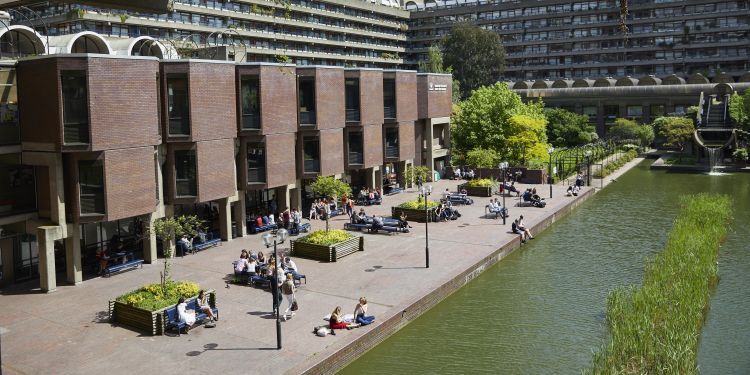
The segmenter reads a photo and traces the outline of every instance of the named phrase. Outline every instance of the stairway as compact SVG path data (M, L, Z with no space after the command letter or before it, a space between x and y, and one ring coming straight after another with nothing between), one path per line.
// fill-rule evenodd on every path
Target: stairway
M728 104L726 101L714 101L715 96L710 96L705 100L709 102L707 104L708 110L708 115L704 123L704 127L711 128L725 128L729 127L725 118L726 108Z

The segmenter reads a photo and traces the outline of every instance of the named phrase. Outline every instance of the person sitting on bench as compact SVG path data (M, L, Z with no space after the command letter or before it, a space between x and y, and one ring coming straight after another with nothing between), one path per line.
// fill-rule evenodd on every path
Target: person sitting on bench
M516 197L520 195L520 191L514 186L514 182L511 182L511 184L504 184L504 190L508 191L510 193L516 193Z
M180 297L178 301L177 309L179 320L182 323L186 324L187 326L186 330L188 330L195 324L196 320L196 316L194 310L188 310L185 301L184 297Z
M402 211L399 218L399 228L403 229L407 228L411 228L411 227L408 223L407 219L407 215Z
M360 208L358 215L356 215L356 223L358 224L362 224L366 223L366 220L367 216L364 210L364 208Z
M373 219L371 227L371 232L376 233L377 233L379 229L383 228L384 224L384 221L382 216L374 216Z
M208 297L204 290L200 290L197 301L198 308L206 314L209 320L213 321L217 320L213 313L211 308L208 302Z
M243 249L240 256L239 260L235 261L234 264L235 268L234 271L235 275L239 276L240 275L246 274L247 265L249 256L246 250L244 249Z

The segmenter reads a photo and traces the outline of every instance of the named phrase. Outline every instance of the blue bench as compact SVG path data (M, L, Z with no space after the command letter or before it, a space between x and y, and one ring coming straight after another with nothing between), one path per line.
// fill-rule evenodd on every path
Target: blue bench
M200 239L194 240L193 245L193 252L200 251L210 247L217 246L221 244L221 239L219 233L213 232L206 235L206 241L200 241Z
M250 277L249 280L249 284L252 286L259 286L263 288L267 288L270 289L271 285L271 280L267 277L263 275L259 274Z
M289 230L290 235L297 235L302 232L306 233L310 231L311 227L310 223L300 223L298 227L298 230L294 230L293 227Z
M347 230L358 231L362 231L366 230L372 232L372 223L345 223L344 228ZM377 229L378 231L382 231L390 233L407 233L409 232L408 228L400 228L397 226L393 226L385 225L382 227Z
M104 272L104 276L109 276L112 274L132 269L138 268L142 268L143 261L145 260L139 259L133 260L120 264L112 265L105 268Z
M255 234L266 231L278 229L278 225L274 223L275 224L266 224L258 227L256 222L252 220L248 220L248 229L249 233L254 234Z
M472 199L468 197L464 194L453 194L448 196L448 200L453 204L470 205L474 203Z
M164 310L163 320L165 325L165 331L174 327L177 331L179 337L183 328L190 328L184 323L180 322L179 316L176 306ZM197 299L196 298L186 301L187 309L191 309L195 311L196 317L196 324L200 324L207 318L207 314L198 308ZM213 313L217 320L219 319L219 311L215 304L215 296L212 296L213 293L206 292L209 293L209 305Z
M386 196L390 196L403 192L404 190L400 188L393 188L387 193L385 193Z
M485 217L488 217L493 214L495 219L499 218L497 217L502 217L506 218L510 216L509 215L507 208L502 208L501 211L490 211L489 206L485 206Z

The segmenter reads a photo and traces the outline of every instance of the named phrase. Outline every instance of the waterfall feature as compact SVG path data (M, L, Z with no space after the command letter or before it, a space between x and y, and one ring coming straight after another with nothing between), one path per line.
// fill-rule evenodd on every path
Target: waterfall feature
M722 148L705 147L708 156L709 162L709 171L711 174L718 173L715 168L720 164L722 157Z

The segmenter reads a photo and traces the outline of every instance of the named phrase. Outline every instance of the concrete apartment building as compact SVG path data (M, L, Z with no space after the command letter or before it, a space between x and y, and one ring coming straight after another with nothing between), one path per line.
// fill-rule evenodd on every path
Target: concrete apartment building
M210 229L226 241L249 234L249 222L273 206L279 213L286 207L300 207L305 213L314 197L307 187L317 175L336 176L356 187L383 188L412 164L442 165L448 148L447 124L450 113L450 75L420 74L413 71L290 65L199 60L169 60L152 57L86 53L34 56L1 62L0 77L4 82L0 116L0 254L1 285L38 279L42 290L53 291L58 283L76 284L97 273L96 249L108 246L113 235L118 235L137 257L151 263L157 259L161 244L144 230L150 222L166 215L195 214L207 221Z

